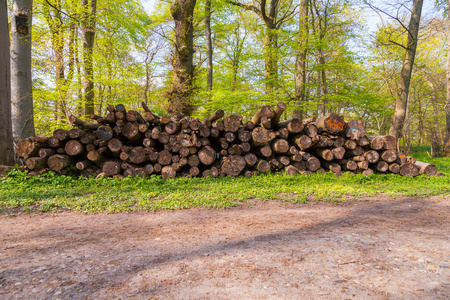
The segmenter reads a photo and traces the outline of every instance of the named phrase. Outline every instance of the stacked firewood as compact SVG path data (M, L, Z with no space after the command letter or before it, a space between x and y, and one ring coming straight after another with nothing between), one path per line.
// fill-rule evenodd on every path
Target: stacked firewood
M89 116L96 122L88 123L72 115L69 120L74 128L68 130L56 129L51 137L34 136L18 143L16 150L18 156L25 159L27 168L36 173L48 170L64 173L70 168L79 170L81 175L128 176L146 176L159 173L165 179L180 176L199 176L208 177L244 175L250 177L260 173L284 171L292 175L331 171L338 175L344 172L362 173L366 175L389 172L406 176L416 176L420 174L435 175L438 169L433 165L416 161L412 157L396 152L397 147L395 138L388 136L367 137L363 122L359 120L345 122L341 115L330 114L317 119L295 119L279 121L287 105L280 102L275 107L265 106L258 110L250 121L244 122L241 115L224 116L224 110L218 110L203 121L182 115L160 117L151 112L143 102L144 115L132 109L127 111L124 105L108 106L108 114L104 117L96 115Z

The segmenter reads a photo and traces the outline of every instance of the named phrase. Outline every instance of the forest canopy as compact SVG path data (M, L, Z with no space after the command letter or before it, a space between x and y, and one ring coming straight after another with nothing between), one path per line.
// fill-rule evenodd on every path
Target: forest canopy
M405 54L411 46L414 5L422 1L274 0L184 0L143 3L137 0L34 0L33 4L31 35L32 59L31 63L34 123L37 134L48 135L56 128L69 127L68 118L71 114L82 117L90 113L104 115L109 104L124 104L131 109L139 109L143 100L155 114L164 115L180 112L201 118L220 108L228 114L238 113L248 117L263 105L273 105L281 101L289 104L283 119L294 117L311 118L334 112L343 114L347 119L363 119L369 133L375 135L388 134L399 99L399 86L405 62ZM405 146L431 144L435 153L440 153L448 136L446 119L450 113L447 98L446 70L447 48L447 2L438 1L433 4L420 4L418 31L413 68L409 83L400 143ZM12 23L13 1L8 1L8 14Z

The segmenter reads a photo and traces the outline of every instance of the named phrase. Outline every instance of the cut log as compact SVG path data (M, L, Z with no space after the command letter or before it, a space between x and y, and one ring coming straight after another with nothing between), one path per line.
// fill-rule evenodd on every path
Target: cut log
M366 131L363 120L353 120L349 122L347 122L345 129L345 135L346 137L356 141L360 139L365 135Z
M288 141L284 139L276 139L271 142L271 145L274 152L280 154L288 152L289 148L290 148L289 145Z
M224 157L223 160L222 164L221 169L226 175L231 176L237 176L243 171L246 166L246 162L244 158L241 156L233 155L229 155L231 156Z
M262 146L267 144L276 137L276 134L272 131L270 131L262 127L256 127L252 132L252 145L256 147L258 146Z
M225 117L223 120L224 130L228 132L237 132L238 130L242 125L242 116L240 115L232 115Z
M238 137L239 141L244 142L248 142L250 141L252 137L252 133L251 132L246 130L243 130L238 133Z
M123 127L122 129L122 133L124 137L133 142L135 142L137 143L142 141L144 136L142 132L139 131L139 124L134 122L126 122Z
M348 171L354 171L358 168L358 164L354 161L352 160L348 160L340 162L341 165L343 170ZM368 167L368 163L366 161L367 165Z
M39 152L39 150L45 146L45 143L36 142L36 139L32 138L26 138L18 143L15 149L16 153L19 157L27 159L27 158L37 156ZM61 143L58 139L54 138L56 141L54 142L58 144L54 146L59 146ZM52 147L55 145L50 145L48 146Z
M189 174L193 177L195 177L199 175L200 173L200 169L198 167L194 166L189 169Z
M158 163L163 166L170 165L172 162L172 155L169 151L165 150L163 150L159 152L158 159Z
M273 154L272 148L268 145L264 145L266 146L261 147L256 150L256 153L260 155L261 156L268 157L272 156L272 152Z
M315 123L316 126L319 130L319 132L325 131L332 134L338 134L344 131L346 126L346 124L343 116L333 113L330 114L322 117L318 119Z
M259 160L257 164L257 170L262 173L266 173L266 172L270 171L270 165L268 161L266 160Z
M343 147L346 141L346 139L345 138L341 136L337 136L335 140L334 138L333 146L336 147Z
M89 160L97 164L101 164L99 163L103 162L103 157L97 150L93 150L88 152L87 157Z
M256 155L252 153L249 153L245 155L244 158L246 162L246 165L249 167L253 167L258 161L258 159Z
M214 122L220 119L224 116L224 111L221 109L218 110L212 114L204 120L204 124L209 127L211 127L213 122Z
M333 173L337 173L341 171L341 169L342 169L340 165L334 162L327 161L323 161L321 165L325 170L329 170L333 172Z
M370 142L369 138L365 135L361 137L358 141L358 146L363 147L364 147L370 144Z
M102 171L105 177L108 177L113 176L120 173L122 170L121 166L121 162L117 161L106 161L102 166Z
M404 176L415 177L419 175L419 169L413 164L408 162L403 164L400 167L400 175Z
M369 168L369 162L367 161L361 161L357 162L357 167L360 169L364 170Z
M400 165L396 163L393 163L389 165L389 170L391 173L398 174L400 171Z
M397 142L395 138L395 137L388 135L384 136L379 136L371 137L378 140L381 140L383 144L382 149L389 150L397 150ZM375 150L379 150L381 149L377 149Z
M47 158L51 156L52 155L56 154L56 150L55 149L47 148L42 148L40 149L39 150L39 157L43 158Z
M318 128L313 124L307 124L304 128L304 133L312 139L316 138L319 132Z
M414 164L414 166L418 169L420 174L423 174L431 176L435 176L437 173L437 168L435 165L418 161L417 160Z
M290 158L287 156L280 156L277 158L280 163L285 166L289 165L291 162Z
M405 154L401 153L397 153L397 157L396 162L397 163L400 165L402 165L407 162L407 156Z
M293 142L297 145L299 149L304 150L305 150L311 147L312 145L312 141L310 137L307 135L299 134L293 137Z
M356 141L350 139L348 140L344 143L344 148L349 150L353 150L354 149L358 146Z
M187 158L187 162L189 166L194 167L198 166L200 163L200 162L199 158L197 154L193 154L191 155Z
M103 125L99 126L96 132L97 138L103 141L108 141L113 138L114 132L112 128L108 125Z
M384 173L384 172L388 171L389 167L389 164L387 162L383 161L379 161L376 165L375 169L376 171Z
M69 118L69 122L70 122L72 126L76 126L82 129L89 130L97 130L97 128L101 125L97 123L88 123L80 119L73 115L72 114Z
M384 142L381 137L369 137L370 144L369 145L371 149L375 150L379 150L383 149L384 145Z
M293 118L293 119L281 122L278 124L278 128L286 128L290 134L295 134L299 133L304 129L304 125L301 119L297 118Z
M26 165L28 169L33 170L38 170L42 169L47 168L47 162L48 160L45 156L44 158L38 157L31 157L26 160Z
M272 128L276 128L278 125L280 121L280 119L283 113L286 109L287 107L286 103L282 102L280 102L276 104L274 111L275 113L273 117L271 117L271 126Z
M112 138L112 139L108 141L107 147L109 148L112 153L118 153L120 152L123 145L122 141L120 139L116 138Z
M48 158L48 159L47 163L50 169L59 172L65 168L71 165L73 161L71 157L67 155L59 154L55 154Z
M67 142L64 148L66 153L71 156L75 156L80 155L85 152L85 147L80 141L76 140L71 140Z
M217 155L216 151L211 147L210 146L206 146L199 150L198 155L199 159L201 163L208 166L212 164L215 160Z
M362 171L362 173L363 175L368 176L372 175L374 173L373 169L369 168Z
M331 150L333 154L335 159L343 159L345 155L346 151L344 147L336 147Z
M311 171L313 172L318 170L321 166L321 164L318 158L311 156L306 161L306 168Z
M316 152L318 156L326 161L332 161L334 159L334 155L333 153L330 149L320 148L319 147Z
M79 170L84 170L90 166L92 165L92 161L88 160L83 160L76 163L76 168Z
M292 176L295 175L300 172L299 171L295 166L291 165L290 165L285 168L286 175L287 174Z
M135 164L140 164L146 161L146 155L144 147L139 146L137 147L133 147L129 153L128 154L130 162L134 163Z
M251 121L255 124L257 125L261 123L261 118L265 117L266 119L270 119L274 117L275 116L275 112L271 106L264 106L259 110L258 110L252 118Z
M381 153L381 159L387 162L388 163L392 163L397 160L397 155L395 151L393 150L386 150Z
M380 156L378 152L374 150L370 150L365 153L365 157L368 162L372 164L378 162L380 158Z
M86 134L86 131L83 130L79 128L73 128L68 131L68 135L70 139L78 139L82 136Z

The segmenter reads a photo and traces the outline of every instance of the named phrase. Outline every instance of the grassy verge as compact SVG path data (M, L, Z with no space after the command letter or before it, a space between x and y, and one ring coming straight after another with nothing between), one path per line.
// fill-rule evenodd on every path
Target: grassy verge
M305 202L309 200L342 201L370 196L385 195L392 197L401 196L409 196L450 195L450 158L428 158L423 152L414 155L419 160L433 163L447 176L437 177L420 176L413 179L389 174L365 176L361 175L345 175L339 178L330 173L322 174L290 176L283 174L271 174L250 178L180 178L166 181L157 176L147 178L103 179L83 178L78 179L68 176L58 176L51 174L29 177L24 172L12 171L8 177L0 179L0 213L13 208L25 211L37 211L68 210L89 213L106 212L111 213L115 212L168 209L182 209L194 207L225 208L236 206L241 202L250 202L254 199L287 201L294 203Z

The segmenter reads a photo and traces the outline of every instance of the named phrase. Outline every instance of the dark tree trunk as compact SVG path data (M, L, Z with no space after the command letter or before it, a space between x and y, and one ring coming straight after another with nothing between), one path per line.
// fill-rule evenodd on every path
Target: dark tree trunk
M11 91L10 64L9 33L6 0L0 0L0 40L2 41L0 44L0 165L14 165L13 137L12 133L11 112Z
M176 39L174 47L173 74L172 85L167 94L169 105L168 110L172 113L182 113L188 116L193 112L194 108L191 102L191 98L193 93L193 78L194 74L193 53L194 55L193 38L194 27L193 20L193 14L196 0L175 0L170 9L175 23L175 31Z
M407 104L410 83L416 51L418 34L423 2L423 0L414 0L408 31L408 36L406 50L398 85L397 96L395 106L395 110L389 132L389 135L394 136L397 140L401 137L405 119L406 116Z

